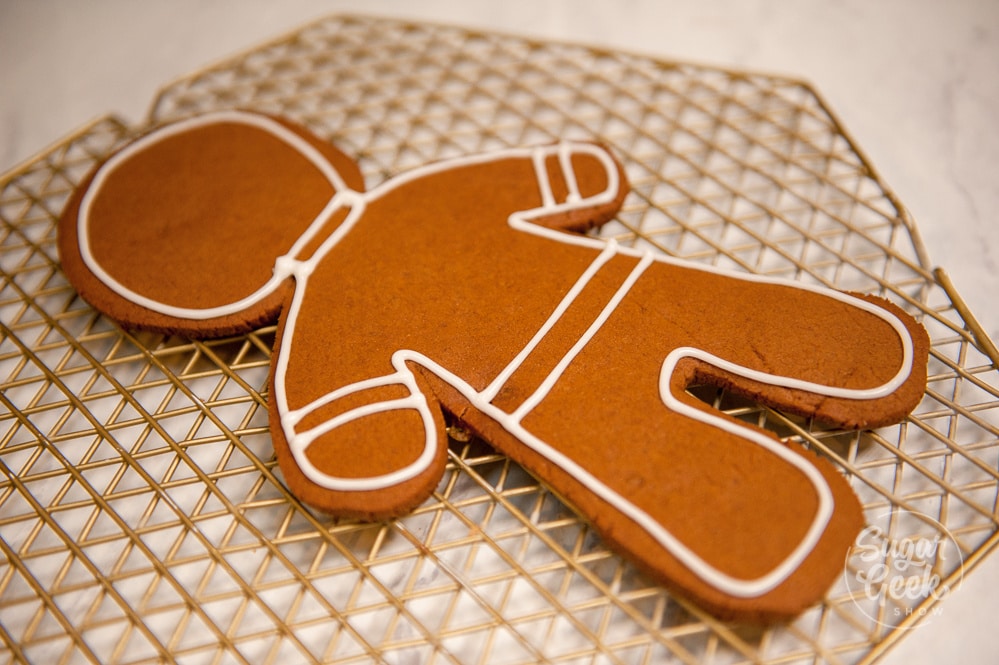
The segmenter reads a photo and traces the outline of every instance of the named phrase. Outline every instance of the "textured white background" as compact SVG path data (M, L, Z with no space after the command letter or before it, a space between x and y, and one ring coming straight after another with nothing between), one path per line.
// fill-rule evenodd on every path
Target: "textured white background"
M5 171L93 118L114 112L134 122L144 117L156 91L171 80L332 13L353 12L449 23L638 52L660 57L790 75L813 82L914 217L934 265L944 266L992 339L999 339L999 110L999 3L994 0L782 1L531 0L311 1L224 0L132 2L125 0L0 0L0 172ZM999 661L999 633L994 627L999 608L999 551L973 572L967 584L944 602L942 615L914 630L882 661L889 664L990 663Z

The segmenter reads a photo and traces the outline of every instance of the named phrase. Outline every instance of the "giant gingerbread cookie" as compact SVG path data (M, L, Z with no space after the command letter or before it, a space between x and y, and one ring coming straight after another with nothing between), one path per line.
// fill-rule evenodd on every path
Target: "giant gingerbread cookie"
M280 318L269 396L273 442L287 486L306 503L332 513L372 520L399 515L425 500L441 478L446 460L445 412L543 479L587 516L605 540L659 580L724 617L767 621L792 616L819 599L838 572L863 519L859 505L843 476L826 460L715 410L686 392L694 384L713 384L780 409L850 428L876 427L903 419L924 394L928 341L917 322L884 300L691 265L582 234L614 216L628 190L622 168L607 150L595 144L570 142L461 158L422 167L366 190L356 164L336 149L283 120L245 112L222 112L183 121L143 136L105 162L81 185L61 217L59 245L65 271L86 301L126 325L195 336L236 333Z

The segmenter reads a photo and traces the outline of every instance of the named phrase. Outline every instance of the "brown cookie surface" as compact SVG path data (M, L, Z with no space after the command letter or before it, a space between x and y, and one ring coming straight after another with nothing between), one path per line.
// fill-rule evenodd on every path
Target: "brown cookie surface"
M794 615L819 599L836 575L862 522L860 507L847 482L830 463L705 405L686 391L695 384L714 384L773 407L845 427L872 427L899 421L916 406L925 389L928 340L913 319L886 301L690 265L579 234L614 217L628 191L623 169L604 147L572 142L460 158L416 169L365 191L357 167L342 153L286 123L254 114L226 113L200 118L142 139L83 185L60 220L60 247L68 276L88 301L125 324L202 336L246 329L281 314L271 376L270 417L276 453L288 487L307 504L338 514L373 520L398 515L426 500L440 479L446 460L445 412L546 481L587 516L606 540L663 583L724 617L770 621Z

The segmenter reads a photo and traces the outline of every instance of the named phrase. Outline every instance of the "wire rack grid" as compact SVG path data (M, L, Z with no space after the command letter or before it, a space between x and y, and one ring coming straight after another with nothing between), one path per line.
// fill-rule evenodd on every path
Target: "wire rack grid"
M765 628L723 624L652 583L605 547L577 514L521 468L455 430L446 475L431 499L407 517L377 525L338 521L308 511L284 489L267 431L266 388L274 328L209 342L124 331L79 300L59 269L53 225L72 189L93 165L142 129L108 116L88 126L2 177L0 221L0 662L362 663L857 663L875 659L914 626L933 620L935 596L870 598L855 582L900 554L886 550L873 559L854 551L824 601L789 624ZM813 448L839 465L887 542L952 542L951 555L930 557L929 570L952 589L998 541L999 387L994 346L982 335L942 273L930 270L912 221L817 93L801 81L444 26L336 15L173 83L161 91L144 126L220 108L246 107L289 116L356 157L370 186L407 168L451 156L563 138L600 139L618 151L634 188L621 212L601 233L693 261L885 296L919 317L932 336L930 378L924 400L906 423L865 433L830 430L714 392L700 395L718 407Z

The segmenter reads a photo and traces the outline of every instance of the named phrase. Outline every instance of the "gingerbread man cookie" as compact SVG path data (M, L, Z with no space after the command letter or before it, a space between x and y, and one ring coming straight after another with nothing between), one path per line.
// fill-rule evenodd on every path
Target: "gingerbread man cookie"
M819 599L837 573L862 522L861 509L847 482L829 462L708 406L686 391L694 384L712 384L777 408L853 429L899 422L918 403L925 389L928 339L915 320L885 300L689 264L582 234L614 217L629 189L621 166L603 146L572 142L453 159L401 174L368 191L353 160L303 129L280 119L235 110L202 116L152 131L112 156L81 185L60 219L59 246L65 271L84 299L125 325L194 336L232 334L279 319L269 398L273 442L286 483L302 501L335 514L375 520L402 514L428 497L441 478L446 460L445 412L537 475L583 512L606 541L664 584L724 617L761 621L791 617Z

